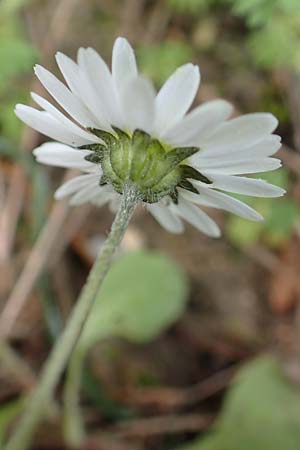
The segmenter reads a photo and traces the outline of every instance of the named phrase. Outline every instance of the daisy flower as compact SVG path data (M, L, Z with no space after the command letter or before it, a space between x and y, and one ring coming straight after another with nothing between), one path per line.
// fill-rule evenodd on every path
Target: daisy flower
M38 162L59 167L79 169L82 173L62 185L55 193L55 198L60 199L69 196L72 206L90 202L98 206L108 203L114 211L119 205L124 185L128 180L136 185L142 201L148 210L165 229L174 233L183 232L183 219L209 236L218 237L220 233L219 227L200 207L218 208L254 221L263 220L262 216L248 205L224 192L260 197L277 197L284 194L284 190L263 180L245 176L274 170L280 167L280 160L272 157L281 146L279 136L272 134L278 125L277 119L270 113L253 113L230 119L233 108L229 102L219 99L205 103L188 112L199 88L200 76L198 67L192 64L183 65L176 70L157 93L149 80L139 73L134 53L126 39L118 38L113 46L111 71L98 53L93 48L79 48L76 62L59 52L55 59L64 78L65 84L43 67L36 65L35 72L40 81L58 105L59 109L43 97L32 92L32 98L42 110L19 104L15 107L17 116L29 126L54 140L44 144L33 151Z

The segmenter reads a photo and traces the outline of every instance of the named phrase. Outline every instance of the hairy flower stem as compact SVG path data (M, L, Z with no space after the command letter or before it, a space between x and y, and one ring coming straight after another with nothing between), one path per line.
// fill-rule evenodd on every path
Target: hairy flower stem
M70 355L76 344L80 336L85 323L93 306L97 294L100 288L105 276L111 265L113 256L122 239L135 208L139 201L139 196L133 184L129 184L124 187L122 201L106 241L89 275L86 283L75 305L70 318L62 334L57 341L53 350L42 372L39 384L34 391L28 401L24 414L7 444L4 450L26 450L30 444L31 439L38 424L43 417L47 403L53 394L53 392L66 365Z

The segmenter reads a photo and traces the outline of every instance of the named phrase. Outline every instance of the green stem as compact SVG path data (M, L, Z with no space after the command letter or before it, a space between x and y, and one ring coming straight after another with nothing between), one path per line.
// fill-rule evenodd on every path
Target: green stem
M79 405L79 400L81 383L82 373L85 356L85 352L77 347L72 354L68 367L64 388L64 434L68 445L72 448L81 448L83 442L85 437L85 433L84 426Z
M62 373L67 363L68 359L80 336L83 327L93 306L97 293L109 268L110 268L113 256L122 239L134 210L139 200L139 196L133 184L127 185L124 189L122 198L122 202L112 225L110 233L89 275L86 283L74 307L69 320L63 332L57 341L53 350L42 372L39 384L31 396L24 413L20 421L7 444L4 450L25 450L30 444L33 434L45 411L45 406L51 397Z

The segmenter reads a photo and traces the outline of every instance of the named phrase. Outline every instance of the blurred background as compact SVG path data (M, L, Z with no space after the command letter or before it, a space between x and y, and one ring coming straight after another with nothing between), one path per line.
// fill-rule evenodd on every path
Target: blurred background
M108 209L97 210L88 205L70 209L66 203L53 201L53 192L67 175L61 170L36 164L30 151L47 138L23 126L14 115L13 106L19 102L29 103L29 91L45 94L33 74L33 65L38 62L58 75L54 54L59 50L74 58L79 46L93 46L109 63L113 41L119 35L127 37L136 49L140 70L153 79L158 88L177 66L190 61L200 65L202 82L195 104L221 97L235 104L235 114L270 110L280 121L278 132L285 143L279 153L284 165L283 169L263 176L289 193L281 199L245 199L266 217L265 223L254 223L212 210L211 215L221 226L224 236L218 240L207 238L188 225L183 236L167 234L142 207L136 213L123 242L120 256L106 282L99 305L92 316L77 352L51 405L44 405L50 416L39 428L32 449L58 450L75 447L87 450L295 450L300 449L300 233L300 2L294 0L0 0L0 312L1 336L6 339L0 345L0 442L4 440L22 410L26 396L35 385L39 372L64 324L114 218Z

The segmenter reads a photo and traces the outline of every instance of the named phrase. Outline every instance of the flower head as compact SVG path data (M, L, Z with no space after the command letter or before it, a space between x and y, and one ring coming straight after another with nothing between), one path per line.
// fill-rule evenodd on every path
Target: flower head
M272 134L277 126L277 119L270 113L254 113L231 119L232 106L224 100L210 101L188 112L198 90L200 81L199 68L190 63L182 66L168 79L157 94L151 82L138 72L134 52L125 38L117 38L113 48L111 72L99 54L91 48L79 48L77 63L61 53L56 54L57 64L67 84L62 83L51 73L39 65L35 67L37 77L65 113L40 96L32 92L32 99L41 107L42 111L20 104L16 106L16 115L28 125L56 141L44 144L33 151L38 162L55 166L79 169L84 173L66 182L54 193L57 199L70 196L70 204L77 205L88 202L101 206L108 202L114 210L118 205L124 184L129 180L137 186L141 199L149 211L163 227L172 232L179 233L183 231L182 218L206 234L215 237L221 235L218 226L200 207L211 207L225 210L254 221L262 220L261 216L249 206L221 191L261 197L275 197L283 195L283 190L262 180L243 176L277 169L281 165L280 160L271 157L280 147L280 137Z

